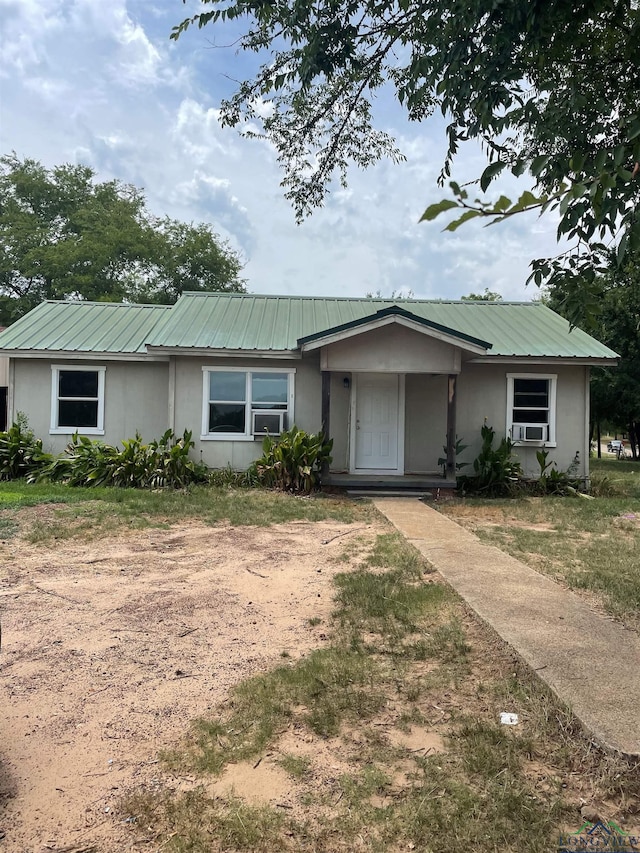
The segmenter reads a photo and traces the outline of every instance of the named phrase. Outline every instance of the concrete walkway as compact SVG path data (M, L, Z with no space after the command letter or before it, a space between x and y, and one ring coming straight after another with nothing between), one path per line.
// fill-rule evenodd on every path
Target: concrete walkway
M484 621L515 649L603 745L629 755L640 756L640 636L591 610L579 597L495 547L482 544L478 538L416 498L378 498L373 503L444 577Z

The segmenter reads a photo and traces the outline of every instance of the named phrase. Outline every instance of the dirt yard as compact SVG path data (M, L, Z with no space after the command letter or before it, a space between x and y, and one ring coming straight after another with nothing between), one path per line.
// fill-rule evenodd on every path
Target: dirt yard
M124 534L85 543L71 540L48 546L30 545L18 536L0 544L0 615L3 635L0 670L3 692L2 737L0 743L0 848L7 853L107 853L139 849L114 805L133 785L153 785L158 772L157 751L176 745L191 720L223 700L231 686L250 674L274 665L285 652L295 659L323 641L326 622L332 608L332 575L346 567L330 558L341 551L350 535L373 534L375 528L356 524L295 522L268 528L205 527L194 523ZM47 514L52 509L40 507L21 512ZM318 617L323 621L313 627L308 622Z

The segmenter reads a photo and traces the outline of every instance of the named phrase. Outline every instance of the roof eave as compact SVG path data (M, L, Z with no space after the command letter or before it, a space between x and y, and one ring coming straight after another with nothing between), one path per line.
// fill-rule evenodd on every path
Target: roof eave
M302 355L300 350L287 350L237 349L199 347L163 346L147 345L148 352L162 354L167 356L176 355L242 358L277 359L282 360L301 359Z
M167 362L169 358L161 354L154 354L146 352L127 352L64 350L52 350L0 349L0 357L46 359L69 359L89 361L101 360L120 361L146 361Z
M469 359L467 363L483 364L490 363L498 363L549 364L567 364L576 365L609 367L616 366L620 357L609 357L569 356L551 355L547 356L535 355L502 355L487 356Z

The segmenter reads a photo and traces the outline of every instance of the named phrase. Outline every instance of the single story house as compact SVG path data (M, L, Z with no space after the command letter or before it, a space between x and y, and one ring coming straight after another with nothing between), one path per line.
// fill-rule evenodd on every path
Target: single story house
M243 469L260 456L265 429L274 435L293 424L312 432L322 430L334 440L330 480L340 484L357 478L397 480L455 478L456 437L469 446L457 461L472 462L480 447L480 428L487 422L499 437L512 436L524 469L534 476L539 470L534 453L545 447L561 471L576 463L578 476L588 477L589 439L589 367L616 364L616 353L561 318L542 303L358 299L184 292L174 306L73 302L44 302L1 334L0 355L10 357L8 403L10 420L22 411L48 450L61 453L75 431L115 444L139 431L147 441L168 429L193 431L196 455L209 466Z

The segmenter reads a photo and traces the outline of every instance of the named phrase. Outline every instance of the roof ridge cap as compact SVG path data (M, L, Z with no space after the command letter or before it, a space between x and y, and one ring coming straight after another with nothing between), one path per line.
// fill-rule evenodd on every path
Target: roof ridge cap
M89 300L78 300L70 299L58 300L46 299L38 305L48 304L55 305L68 305L88 307L89 306L94 307L94 306L114 308L142 308L169 309L173 308L175 304L149 303L132 303Z
M545 305L539 300L472 300L444 298L440 297L432 298L419 298L389 297L377 296L373 297L361 296L324 296L317 294L296 294L237 292L217 291L188 291L184 290L179 298L188 297L197 297L201 298L216 297L264 300L310 301L357 303L385 303L389 305L446 305L499 306L513 305L520 306Z

